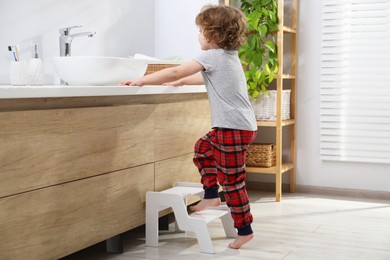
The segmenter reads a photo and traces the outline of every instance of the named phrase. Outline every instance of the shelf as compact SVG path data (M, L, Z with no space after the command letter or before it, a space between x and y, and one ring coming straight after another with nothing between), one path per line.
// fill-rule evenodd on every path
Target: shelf
M292 28L288 26L279 26L279 30L278 31L274 31L271 33L276 34L279 32L289 33L292 34L296 34L296 29Z
M296 34L296 29L286 26L282 26L281 30L284 32L294 34Z
M275 127L277 126L277 122L276 121L272 121L258 120L257 122L257 126L270 127ZM295 119L289 119L287 120L282 120L282 125L280 126L294 125L295 123Z
M247 166L245 170L249 173L253 173L270 174L276 174L276 166L266 168L258 167L251 167ZM294 164L292 163L283 163L281 168L281 172L282 174L294 168Z
M295 79L295 75L291 74L283 74L282 77L284 79Z

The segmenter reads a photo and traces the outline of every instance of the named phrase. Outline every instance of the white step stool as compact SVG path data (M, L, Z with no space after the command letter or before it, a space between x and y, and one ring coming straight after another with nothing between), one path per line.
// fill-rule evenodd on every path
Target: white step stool
M230 238L236 237L236 231L233 220L230 214L230 209L226 206L221 206L193 213L188 216L187 207L187 197L195 195L203 197L204 191L201 184L181 182L176 184L174 187L160 192L155 192L149 191L146 195L146 246L158 247L158 234L159 236L158 225L159 211L172 207L178 228L183 231L190 231L195 232L201 252L211 254L215 253L210 235L208 231L207 224L216 219L220 218L222 222L226 236Z

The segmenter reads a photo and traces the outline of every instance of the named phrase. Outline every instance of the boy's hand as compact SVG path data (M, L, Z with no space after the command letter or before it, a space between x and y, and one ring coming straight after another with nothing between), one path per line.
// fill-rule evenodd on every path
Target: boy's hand
M122 86L143 86L143 83L139 81L123 81L119 84Z

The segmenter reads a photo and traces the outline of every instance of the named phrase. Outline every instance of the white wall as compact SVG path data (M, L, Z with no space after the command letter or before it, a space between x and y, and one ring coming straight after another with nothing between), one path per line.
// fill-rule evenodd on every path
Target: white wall
M0 23L2 35L0 39L0 85L9 84L9 78L8 73L11 56L7 49L8 45L18 44L21 49L21 59L27 61L32 55L33 49L29 44L39 44L39 53L44 62L45 76L45 84L60 83L56 75L50 58L59 55L58 29L75 25L83 25L73 32L96 31L96 35L91 38L77 38L72 41L72 56L89 55L97 55L125 57L137 53L160 57L179 56L186 60L190 59L199 53L198 32L194 20L196 15L204 4L211 3L217 4L219 0L185 0L101 0L97 1L91 0L32 0L28 1L22 0L0 0Z
M298 56L297 105L297 126L296 130L297 134L297 184L306 185L357 189L381 191L390 191L390 164L378 164L320 161L320 146L319 142L320 136L320 122L319 118L320 106L320 59L321 37L322 1L316 0L300 0L299 13Z
M9 84L8 70L11 56L7 49L7 45L19 44L21 49L21 59L27 60L31 57L33 48L29 44L39 44L39 52L44 63L45 75L45 84L52 84L59 81L55 73L50 58L59 55L59 29L65 27L76 25L84 26L73 32L96 31L96 35L92 38L77 38L72 41L72 55L100 55L126 57L138 52L150 55L154 55L154 0L98 0L68 0L64 1L58 0L0 0L0 26L1 30L0 45L0 84Z
M198 33L199 31L195 24L195 18L201 9L203 5L211 3L212 4L218 4L218 0L155 0L155 56L159 57L176 56L181 56L185 60L189 60L195 57L200 51L200 47L198 41Z

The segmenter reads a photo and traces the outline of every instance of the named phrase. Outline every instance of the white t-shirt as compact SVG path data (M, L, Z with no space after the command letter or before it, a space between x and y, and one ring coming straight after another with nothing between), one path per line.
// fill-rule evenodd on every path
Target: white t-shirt
M211 110L212 128L216 127L243 130L257 131L257 126L254 111L249 100L246 81L242 66L237 51L228 51L221 49L212 49L203 52L194 59L204 67L202 73L207 91Z

